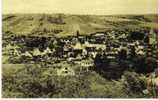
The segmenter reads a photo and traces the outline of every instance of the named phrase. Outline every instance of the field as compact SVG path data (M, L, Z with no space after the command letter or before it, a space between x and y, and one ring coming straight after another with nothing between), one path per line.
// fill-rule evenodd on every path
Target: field
M30 14L26 15L21 14L17 15L3 15L3 31L12 31L13 33L20 34L25 34L27 35L33 33L37 31L42 31L44 30L50 32L48 31L63 30L60 32L54 32L54 35L52 32L50 35L64 36L71 35L75 35L76 30L79 30L81 34L89 34L95 32L104 31L110 29L119 29L130 28L147 27L158 28L158 15L126 15L106 16L86 15L74 15L54 14ZM49 35L47 34L42 34L45 35Z

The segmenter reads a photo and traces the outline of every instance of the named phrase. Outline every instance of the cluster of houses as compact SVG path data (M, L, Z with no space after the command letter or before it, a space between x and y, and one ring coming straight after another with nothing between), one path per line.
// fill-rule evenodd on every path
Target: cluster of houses
M59 38L54 37L26 36L17 36L15 35L7 37L7 36L3 38L3 55L7 55L11 58L14 58L14 60L17 58L22 59L26 59L27 57L27 63L40 63L40 62L52 64L59 63L63 61L65 61L68 63L79 65L83 66L87 68L88 71L88 67L93 66L94 66L94 60L97 54L104 54L109 59L117 59L119 54L121 50L125 50L126 52L127 57L131 57L131 54L138 55L156 57L154 58L158 59L158 39L157 34L152 30L147 33L144 33L143 39L137 39L135 40L130 37L130 33L124 32L111 31L107 32L99 32L93 33L89 35L80 35L78 31L75 36L70 36ZM64 71L69 69L70 68L65 68ZM72 72L71 70L71 74L74 75ZM61 73L60 71L57 72ZM25 60L20 60L23 61Z

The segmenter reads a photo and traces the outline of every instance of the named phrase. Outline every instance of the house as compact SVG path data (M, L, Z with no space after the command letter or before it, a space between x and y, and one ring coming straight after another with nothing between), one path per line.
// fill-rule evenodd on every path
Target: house
M144 50L144 46L140 45L139 44L136 48L136 54L139 55L145 55L146 54Z
M74 76L75 75L75 71L71 68L66 66L67 67L63 67L59 69L57 69L57 75L60 76Z
M37 48L35 48L32 53L33 53L33 56L42 56L44 54Z
M79 42L76 43L76 44L72 46L74 50L82 50L83 48L82 44Z
M87 40L84 45L85 48L95 48L97 50L102 49L100 50L105 50L106 49L106 45L102 44L95 44L89 43Z
M42 54L44 55L47 54L51 54L52 52L50 48L48 47L47 47Z
M72 46L74 55L76 58L78 55L82 55L82 53L84 48L83 45L79 42L76 43L76 44Z
M101 39L105 39L105 32L95 32L97 33L93 33L92 32L91 37L96 39L100 38Z
M31 52L30 54L27 50L26 52L21 54L21 56L31 57L30 58L32 57Z

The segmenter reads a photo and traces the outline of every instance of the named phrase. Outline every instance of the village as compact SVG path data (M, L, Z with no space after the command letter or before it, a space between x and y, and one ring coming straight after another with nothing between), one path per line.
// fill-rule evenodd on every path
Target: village
M150 96L150 94L157 96L157 89L158 83L157 79L158 69L158 34L156 29L148 28L136 29L126 29L122 30L116 29L92 33L88 35L81 34L79 30L73 33L73 35L62 37L57 37L54 35L40 35L36 34L24 35L18 35L9 31L5 32L3 36L2 52L3 58L2 60L5 71L4 81L9 81L10 83L19 82L17 85L21 84L22 88L27 83L34 88L35 87L41 91L40 89L49 90L54 90L53 84L56 88L59 84L63 84L60 86L61 90L64 82L69 84L73 78L74 80L72 85L74 86L75 90L83 86L87 86L86 89L92 90L94 88L89 86L94 86L95 82L105 82L102 86L106 86L110 81L110 84L115 83L118 87L122 86L121 90L127 91L131 91L137 94ZM21 81L15 81L15 79L20 80L15 77L22 77L21 79L29 79L21 83ZM36 84L39 84L39 80L46 85L41 84L39 88ZM7 80L8 75L12 75L10 76L15 78L9 78L12 80ZM44 30L39 33L46 34ZM84 85L78 86L81 82ZM18 72L17 76L14 72ZM66 85L65 89L70 85ZM33 81L35 83L28 83ZM96 80L100 77L99 81ZM30 92L30 89L27 90ZM28 78L25 77L28 76Z
M98 71L99 70L104 70L109 72L111 69L113 73L131 68L133 69L134 66L136 66L133 61L134 58L142 57L146 58L148 57L152 58L157 67L158 61L158 45L157 41L158 37L153 29L134 31L129 30L123 31L115 30L111 30L104 32L99 32L93 33L89 35L80 35L80 32L77 30L74 36L70 36L58 38L54 36L47 36L49 37L30 35L30 36L10 34L12 33L7 31L3 37L3 56L8 56L9 58L2 63L23 64L40 64L45 67L49 66L53 66L54 68L58 68L57 73L59 75L75 75L75 68L79 68L81 73L84 69L84 71L94 70ZM150 69L152 70L148 69L149 72L155 70L155 66ZM115 75L115 73L113 77L110 74L110 79L120 75ZM142 72L147 71L144 67ZM61 67L65 65L68 67ZM115 66L113 67L108 67L109 66ZM145 67L147 66L142 66Z

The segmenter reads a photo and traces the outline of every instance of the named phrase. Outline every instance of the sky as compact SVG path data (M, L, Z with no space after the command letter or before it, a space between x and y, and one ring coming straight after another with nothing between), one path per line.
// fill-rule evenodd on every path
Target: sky
M158 0L2 0L2 12L3 14L10 13L59 13L78 14L91 14L102 15L121 14L143 14L154 13L158 13Z

